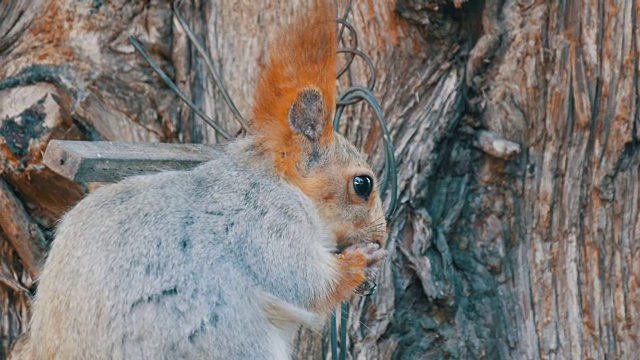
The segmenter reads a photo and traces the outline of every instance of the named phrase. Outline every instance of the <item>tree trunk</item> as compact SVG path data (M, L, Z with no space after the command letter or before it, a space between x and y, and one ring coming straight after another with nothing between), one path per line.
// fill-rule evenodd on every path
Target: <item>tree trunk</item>
M390 260L384 263L377 296L351 301L348 349L353 359L633 359L640 339L640 261L639 184L640 148L638 124L640 4L629 0L410 0L376 1L354 0L347 17L359 34L359 48L371 56L378 70L377 93L390 126L398 163L399 205L391 223ZM217 143L220 139L170 92L128 42L129 34L138 37L160 65L197 104L234 134L239 128L165 1L0 0L0 291L0 359L28 320L28 300L35 289L33 282L58 218L97 184L75 184L41 166L42 155L49 139L71 139ZM240 111L248 116L257 69L266 50L267 41L300 10L299 2L194 1L181 7L188 23L206 46ZM381 173L384 159L380 131L366 105L357 105L343 121L341 132L370 155L371 164ZM327 335L300 330L294 345L296 358L320 359L327 351ZM370 75L364 63L356 59L349 77L340 80L340 87L365 83ZM340 1L340 16L349 4Z

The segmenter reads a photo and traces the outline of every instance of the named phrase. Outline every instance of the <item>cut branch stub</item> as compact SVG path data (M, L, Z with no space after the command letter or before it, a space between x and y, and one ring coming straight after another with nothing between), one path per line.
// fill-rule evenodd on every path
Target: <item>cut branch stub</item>
M52 140L49 144L45 153L43 162L50 169L64 177L77 182L115 182L129 176L172 170L187 170L214 158L219 154L220 150L210 146L197 144L138 143L118 142L97 142Z

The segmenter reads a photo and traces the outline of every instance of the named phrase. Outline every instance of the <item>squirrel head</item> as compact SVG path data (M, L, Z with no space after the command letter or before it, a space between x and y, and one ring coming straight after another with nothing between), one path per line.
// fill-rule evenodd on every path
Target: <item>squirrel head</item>
M336 11L331 1L317 1L306 17L299 19L271 44L266 66L262 70L258 79L254 101L252 126L258 152L271 160L277 174L299 188L312 200L326 223L335 233L340 248L361 242L375 242L384 247L387 238L385 218L378 191L378 181L363 155L342 136L334 131L332 120L336 109L336 74L337 32Z

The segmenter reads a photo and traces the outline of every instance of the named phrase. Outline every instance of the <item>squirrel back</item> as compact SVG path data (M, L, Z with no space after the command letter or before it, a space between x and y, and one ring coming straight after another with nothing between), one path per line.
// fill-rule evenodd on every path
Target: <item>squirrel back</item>
M386 224L377 190L377 180L362 154L331 127L335 104L335 55L337 47L335 9L328 1L316 4L308 17L302 17L277 39L257 83L251 135L223 146L219 157L193 170L132 177L117 184L103 186L85 198L62 218L40 278L29 329L11 358L16 359L147 359L202 358L225 359L288 359L291 334L299 325L320 326L332 308L351 297L363 281L374 276L376 267L385 256Z

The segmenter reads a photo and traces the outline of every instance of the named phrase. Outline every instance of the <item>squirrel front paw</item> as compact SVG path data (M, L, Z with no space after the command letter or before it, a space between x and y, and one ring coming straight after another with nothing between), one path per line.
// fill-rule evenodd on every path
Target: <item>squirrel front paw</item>
M338 272L330 293L320 298L311 306L318 311L327 313L340 304L350 298L356 293L367 293L367 288L365 284L363 290L359 290L368 279L373 279L377 272L377 267L386 255L387 251L381 248L378 244L372 243L351 245L335 256L337 260Z
M386 256L388 252L376 243L359 243L351 246L344 250L344 252L359 252L364 255L365 263L365 267L363 268L364 276L364 280L356 287L355 292L361 295L372 295L376 290L376 286L375 279L379 271L379 265Z

